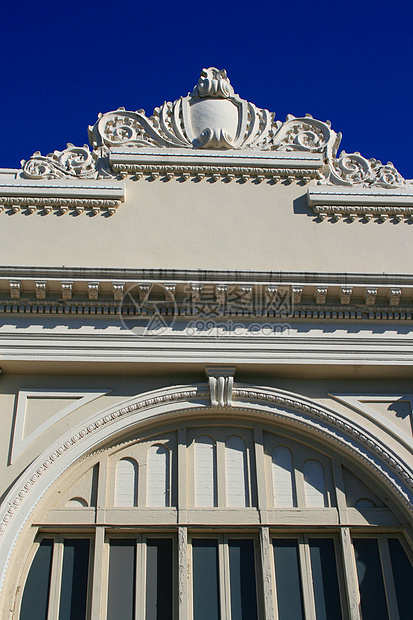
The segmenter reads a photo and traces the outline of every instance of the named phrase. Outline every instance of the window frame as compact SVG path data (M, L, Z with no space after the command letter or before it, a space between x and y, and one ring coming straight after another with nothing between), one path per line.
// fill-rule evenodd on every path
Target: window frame
M146 592L147 540L156 539L172 539L172 619L178 619L178 545L176 532L159 532L155 530L145 531L128 530L124 531L114 530L106 526L103 553L103 587L101 595L105 612L102 615L102 620L107 620L107 609L109 578L110 540L124 540L126 539L135 540L136 549L135 566L135 601L134 616L135 620L139 620L145 618L146 610Z
M193 620L193 563L192 540L217 540L218 546L219 586L220 614L221 620L238 620L231 617L231 609L230 570L228 541L232 539L239 540L241 539L253 541L254 551L257 611L257 616L258 620L265 620L263 605L262 577L261 560L261 551L258 537L256 532L235 532L232 528L229 532L218 528L216 533L192 530L188 534L188 573L191 577L188 580L188 620Z
M356 562L356 554L354 544L354 539L370 539L377 540L380 562L380 566L383 579L384 592L387 604L388 615L390 620L399 620L399 614L395 583L391 561L390 552L388 544L388 539L397 539L400 543L407 556L413 568L413 551L409 546L402 533L398 531L393 532L389 531L377 533L358 531L353 531L351 537L352 544L351 547L352 559L357 580L357 585L359 585ZM359 599L360 606L360 591L358 591ZM361 605L360 607L360 616L361 614Z
M312 566L310 554L309 539L328 539L333 540L341 609L343 620L349 617L348 610L345 583L345 572L338 532L334 531L327 532L314 529L307 531L297 532L297 527L289 531L281 531L271 528L270 530L272 587L275 616L275 620L279 619L278 608L275 559L273 549L273 541L277 539L292 540L297 540L298 546L299 564L304 613L305 619L311 620L316 619L316 612L314 591L312 577Z
M95 537L93 533L87 532L74 532L74 530L66 532L62 531L58 532L39 532L36 537L29 555L23 568L20 579L22 586L19 590L16 600L16 608L19 612L13 617L20 618L21 607L24 590L32 563L42 541L45 540L53 540L52 560L51 564L47 618L59 619L60 607L60 602L64 553L64 541L72 539L85 539L89 540L89 550L86 607L86 617L90 619L93 593L93 573L95 557Z

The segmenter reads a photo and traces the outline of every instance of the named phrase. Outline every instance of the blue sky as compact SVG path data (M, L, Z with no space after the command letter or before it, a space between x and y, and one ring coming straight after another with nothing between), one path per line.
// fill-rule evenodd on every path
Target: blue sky
M393 162L405 178L413 178L413 70L413 4L408 1L365 0L294 2L277 1L243 2L228 1L143 3L138 1L109 2L105 0L23 1L4 4L0 23L1 49L0 107L2 123L0 142L0 167L20 167L20 159L28 159L37 149L44 154L65 148L67 141L80 146L87 141L87 126L94 123L98 114L123 106L130 110L145 109L148 115L166 99L173 100L187 93L195 85L202 67L214 66L227 69L231 82L239 96L276 113L276 118L284 120L288 112L298 116L310 113L321 120L331 119L333 129L343 132L342 147L348 152L359 151L365 156Z

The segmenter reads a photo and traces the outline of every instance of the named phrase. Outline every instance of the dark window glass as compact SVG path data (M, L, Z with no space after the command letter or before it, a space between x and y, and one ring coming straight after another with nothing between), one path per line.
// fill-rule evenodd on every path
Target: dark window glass
M208 539L197 539L192 541L193 567L193 620L220 620L219 582L218 553L218 540Z
M330 538L323 538L319 539L310 539L309 542L311 562L311 567L317 620L341 620L342 616L336 562L334 544L334 540Z
M172 620L172 614L173 598L172 595L172 576L173 572L172 561L172 539L149 539L147 542L147 562L146 585L146 620Z
M49 598L50 580L54 541L51 539L43 539L40 544L34 558L28 574L23 594L20 613L20 620L47 620Z
M377 539L361 538L357 538L353 540L355 552L360 594L362 616L363 620L388 620L388 613L379 551Z
M89 539L68 539L64 541L64 548L60 602L59 620L81 620L86 618L86 610L89 556Z
M304 615L302 593L298 547L298 541L294 539L277 539L273 541L278 609L278 616L279 620L304 620Z
M413 586L413 568L402 545L398 539L389 539L388 541L396 593L397 602L399 611L400 620L412 620L413 616L413 598L412 594Z
M257 605L254 550L254 541L250 539L228 540L229 551L230 579L231 617L238 620L255 620L257 617Z
M111 539L110 544L109 569L108 598L108 603L107 620L134 620L135 615L134 611L135 605L135 577L136 555L136 541L133 539Z

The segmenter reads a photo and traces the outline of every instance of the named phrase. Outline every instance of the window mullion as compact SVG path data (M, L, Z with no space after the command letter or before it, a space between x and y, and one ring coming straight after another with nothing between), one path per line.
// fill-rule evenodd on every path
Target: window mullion
M188 459L187 440L187 431L185 427L178 430L178 445L177 449L178 461L177 465L178 471L178 515L179 523L187 523L187 484L188 468L187 463ZM192 467L192 473L193 471L193 465Z
M260 550L261 568L263 584L264 610L264 617L268 620L275 620L274 594L275 592L273 574L273 548L270 540L269 529L268 527L262 527L260 531Z
M395 587L391 565L390 553L389 552L387 538L383 537L379 537L378 541L379 543L379 549L381 558L383 575L385 587L386 596L389 609L389 615L392 620L399 620L399 615L396 594Z
M261 516L261 522L266 523L268 522L268 512L267 489L267 477L265 467L265 457L263 441L263 433L261 427L255 426L254 429L255 464L256 473L255 478L256 483L257 503Z
M218 541L219 549L219 577L220 601L221 619L231 620L230 589L229 558L229 554L227 537L220 536Z
M217 499L218 507L225 507L227 504L227 498L226 481L227 477L225 455L225 442L216 440L216 444L217 464Z
M135 598L135 620L144 620L145 616L146 581L146 571L145 567L146 559L146 542L143 536L139 535L136 542L136 565Z
M188 582L188 546L187 527L179 527L178 530L178 614L179 620L188 620L189 616L189 607L192 610L192 601L189 601ZM191 612L191 618L192 616L192 611Z
M307 536L299 536L299 551L301 574L304 607L306 620L316 620L315 605L313 585L310 564L310 555Z
M91 594L91 620L102 620L103 615L103 611L105 608L104 602L107 598L107 590L106 586L107 580L107 575L104 570L105 566L106 551L105 546L105 528L102 526L98 526L95 531L94 546L93 572Z
M48 611L48 620L58 620L59 613L60 593L62 574L64 544L63 539L63 535L59 535L55 540L50 584L50 593Z
M344 583L347 602L347 607L349 611L349 620L361 620L360 609L360 601L357 572L353 547L349 528L341 528L340 534L341 541L341 548L343 561L342 565L344 570Z

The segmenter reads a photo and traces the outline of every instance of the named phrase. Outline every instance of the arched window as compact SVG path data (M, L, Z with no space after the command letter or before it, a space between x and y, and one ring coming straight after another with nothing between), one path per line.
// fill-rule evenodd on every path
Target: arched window
M278 620L345 620L360 600L360 620L412 620L413 604L409 589L413 581L413 555L407 543L409 534L378 483L366 473L359 477L359 466L313 438L305 442L302 435L283 434L273 425L252 426L247 418L241 428L220 418L221 424L198 426L183 422L158 434L124 437L123 448L116 444L83 460L75 483L69 468L53 500L50 494L44 515L34 523L38 531L31 554L24 566L11 620L177 620L180 616L193 620L264 620L270 616ZM96 485L99 502L82 506L72 500L93 496L92 485ZM171 487L178 497L171 502Z

